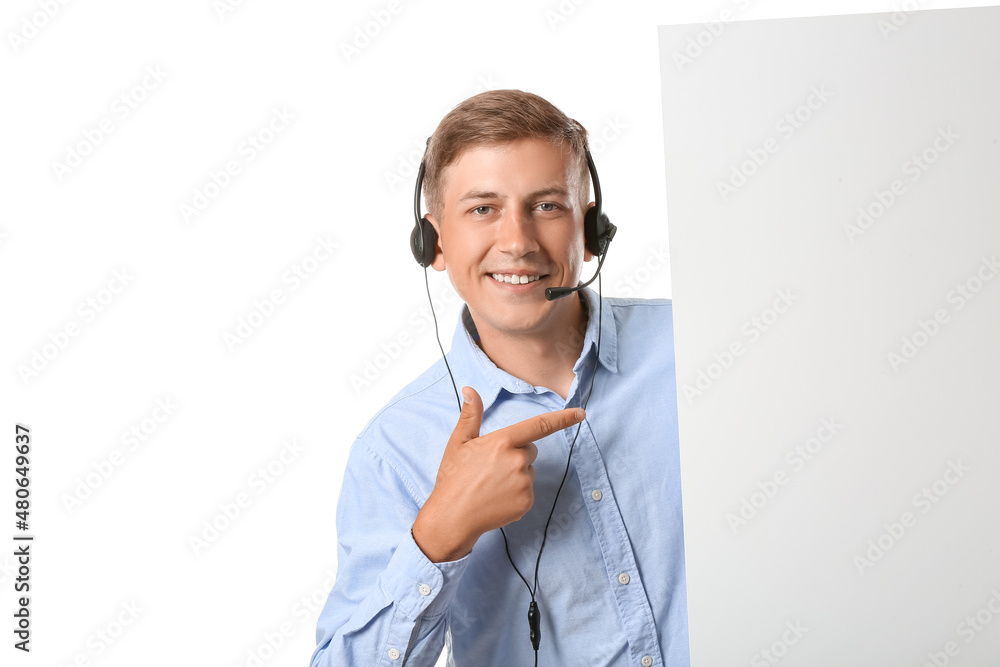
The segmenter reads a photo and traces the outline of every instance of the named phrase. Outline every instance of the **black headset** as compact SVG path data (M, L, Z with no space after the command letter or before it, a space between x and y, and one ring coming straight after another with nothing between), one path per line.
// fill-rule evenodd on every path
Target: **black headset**
M585 155L594 189L595 199L595 206L587 210L584 221L585 247L593 254L602 260L609 244L616 232L616 228L602 209L602 198L600 184L595 164L588 148L585 148ZM410 235L410 245L412 254L419 265L426 268L432 264L436 254L437 232L420 211L420 201L427 160L423 159L419 167L414 196L414 209L415 225ZM557 291L572 288L549 288ZM571 292L566 292L554 297L564 296Z

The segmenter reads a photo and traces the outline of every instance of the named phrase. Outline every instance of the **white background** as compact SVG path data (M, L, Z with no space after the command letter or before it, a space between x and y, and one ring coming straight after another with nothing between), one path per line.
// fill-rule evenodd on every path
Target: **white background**
M508 2L501 5L446 2L363 3L275 2L6 2L0 56L0 277L2 422L12 445L15 422L32 427L32 653L12 649L14 546L0 550L5 664L304 665L313 649L315 620L336 569L335 505L349 443L375 410L439 355L426 316L423 277L407 248L416 150L451 106L485 88L514 87L542 94L590 129L608 214L620 229L605 267L605 295L670 296L662 143L657 24L708 22L729 6L742 18L890 10L889 2L654 3L650 2ZM447 349L458 310L445 276L430 276ZM0 484L6 540L13 546L13 474L5 473ZM227 343L242 321L260 322L240 344ZM276 110L295 117L272 135L265 131ZM208 196L201 211L185 218L180 207L195 205L196 192ZM240 168L228 181L217 174L231 161ZM286 280L291 270L312 269L305 281ZM317 239L338 246L332 256L318 250ZM254 153L247 148L251 135L268 143ZM256 306L279 289L280 304ZM6 446L5 465L14 467L12 446ZM248 499L234 518L233 502ZM123 438L137 428L143 440Z

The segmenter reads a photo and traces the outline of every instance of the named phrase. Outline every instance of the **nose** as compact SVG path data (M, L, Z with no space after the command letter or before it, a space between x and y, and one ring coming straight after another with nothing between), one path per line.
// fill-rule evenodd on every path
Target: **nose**
M497 233L496 246L498 250L516 256L523 256L538 250L539 246L537 241L535 223L525 212L511 208L504 212L499 222Z

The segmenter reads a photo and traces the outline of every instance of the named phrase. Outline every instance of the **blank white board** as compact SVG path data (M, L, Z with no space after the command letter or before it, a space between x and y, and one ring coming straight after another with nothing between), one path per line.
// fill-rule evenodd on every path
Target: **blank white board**
M660 26L660 39L667 196L672 270L692 665L923 665L992 666L1000 663L1000 220L1000 8L975 8L807 18Z

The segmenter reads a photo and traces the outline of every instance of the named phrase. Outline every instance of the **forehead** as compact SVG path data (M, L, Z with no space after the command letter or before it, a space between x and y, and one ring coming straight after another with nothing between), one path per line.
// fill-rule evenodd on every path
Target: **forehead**
M473 145L463 150L454 161L442 170L442 180L445 205L453 204L468 191L492 192L502 196L513 196L530 193L540 189L558 187L571 191L579 187L576 165L577 160L567 145L536 138L528 138L500 144Z

